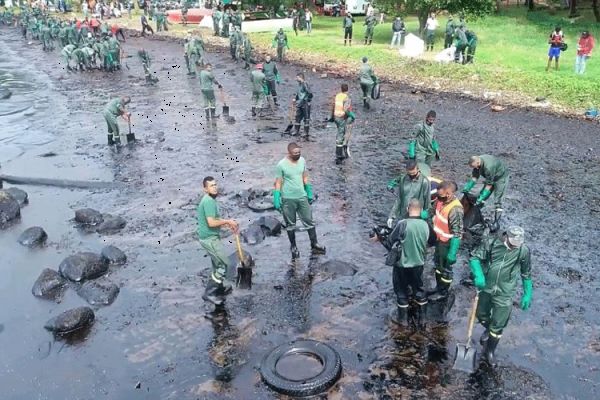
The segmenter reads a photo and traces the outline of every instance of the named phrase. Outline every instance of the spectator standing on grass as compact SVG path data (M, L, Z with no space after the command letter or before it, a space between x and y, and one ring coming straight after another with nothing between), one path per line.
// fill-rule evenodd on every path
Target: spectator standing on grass
M305 15L305 20L306 24L307 34L310 34L312 31L312 20L313 16L311 10L309 9L307 9Z
M391 50L395 47L396 43L399 47L403 45L404 39L404 35L406 31L405 24L402 18L399 16L395 18L395 19L392 25L393 36L390 46Z
M352 43L353 24L355 21L351 13L347 13L343 20L344 36L344 46L346 46L346 42L348 41L348 42L351 47Z
M593 49L595 45L594 39L588 31L583 31L580 38L578 42L576 60L575 70L576 74L584 74L586 67L587 61L591 55Z
M446 26L445 32L445 36L444 49L450 48L452 45L454 34L456 29L456 25L454 21L452 16L449 16L448 19Z
M560 27L558 25L550 35L549 42L550 46L548 53L548 61L546 69L547 72L549 70L553 59L555 60L555 70L559 70L559 59L562 46L564 42L564 35Z
M427 51L433 51L435 36L436 29L438 28L438 22L434 13L431 13L429 18L427 19L425 27L426 41Z

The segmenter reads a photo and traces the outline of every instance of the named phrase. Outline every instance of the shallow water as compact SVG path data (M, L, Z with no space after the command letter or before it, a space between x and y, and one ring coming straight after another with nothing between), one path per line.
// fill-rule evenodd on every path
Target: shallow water
M540 398L595 399L600 359L598 284L595 277L600 199L594 190L600 179L596 125L525 112L495 113L480 111L481 103L451 96L411 95L409 88L386 87L383 96L366 115L360 108L352 142L353 158L341 167L333 165L334 127L314 129L315 141L301 144L319 200L312 207L321 239L329 253L316 261L309 260L307 234L298 233L302 262L290 268L287 238L270 238L249 249L257 264L252 291L238 291L228 300L226 313L207 321L201 295L210 263L195 240L195 209L204 175L216 176L222 190L221 211L246 226L259 217L232 197L244 188L272 186L274 165L284 156L287 140L272 128L286 126L286 110L279 111L278 119L257 121L250 118L248 73L219 53L208 55L224 85L236 124L205 125L197 83L183 74L180 45L167 41L127 40L125 50L132 55L140 45L149 49L160 82L155 88L144 86L142 68L136 58L126 59L130 68L114 74L95 72L76 74L64 72L57 53L44 53L39 44L27 45L16 32L2 27L0 31L0 70L14 93L0 110L28 109L0 117L0 160L3 174L125 182L124 190L81 191L29 186L30 204L22 210L22 222L0 234L0 325L0 384L7 399L111 398L210 399L269 399L278 397L261 383L256 368L268 349L297 338L325 340L341 353L345 374L327 397L333 399L399 398L506 399L536 395ZM397 328L386 320L393 303L390 271L383 263L384 248L367 240L370 227L383 222L394 200L384 185L400 168L408 131L431 107L437 110L443 160L433 166L436 174L463 182L469 172L465 165L471 153L493 152L507 160L513 174L506 202L506 222L525 225L534 260L534 304L527 314L516 307L498 349L501 367L495 373L482 369L472 377L451 370L455 343L465 341L467 313L473 290L457 284L468 271L464 250L456 268L456 301L448 327L429 324L424 333ZM128 253L127 265L111 268L108 279L122 288L114 304L96 309L96 323L83 339L70 343L55 340L42 327L46 320L66 309L86 304L71 288L60 304L38 300L30 294L32 284L44 267L56 268L63 258L77 251L98 250L111 243ZM101 109L110 98L120 95L132 96L133 131L141 142L132 149L108 150ZM120 233L104 236L80 233L73 225L74 208L89 207L126 217L128 224ZM327 102L341 82L306 73L316 93L312 120L321 121L329 111ZM42 225L49 235L49 247L32 252L16 244L17 235L31 225ZM331 278L319 272L319 265L334 258L357 265L357 275ZM281 66L284 83L280 86L283 100L292 97L294 73L301 67ZM228 252L235 252L231 238L226 239ZM355 103L359 105L358 88L352 88ZM51 151L57 156L39 157Z

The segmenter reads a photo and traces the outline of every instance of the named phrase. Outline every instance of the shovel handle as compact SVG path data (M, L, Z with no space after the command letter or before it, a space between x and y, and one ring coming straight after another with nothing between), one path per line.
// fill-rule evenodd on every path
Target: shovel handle
M469 344L470 343L474 325L478 303L479 295L479 291L477 291L477 293L473 302L472 308L469 319L468 331L467 344Z
M235 234L236 244L237 251L240 263L244 264L243 263L243 259L244 259L242 250L240 242L239 234Z
M227 106L225 98L225 96L223 88L221 88L223 87L219 88L220 98L221 96L221 101L225 107L226 106Z
M128 122L128 133L131 134L131 120L130 122L131 117L129 115Z

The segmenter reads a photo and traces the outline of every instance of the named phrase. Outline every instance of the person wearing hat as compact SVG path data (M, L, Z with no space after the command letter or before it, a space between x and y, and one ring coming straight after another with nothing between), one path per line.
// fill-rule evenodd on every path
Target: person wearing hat
M577 49L576 61L575 70L576 74L584 74L586 67L587 60L591 57L592 51L595 45L594 39L588 31L583 31L579 39Z
M363 105L366 109L370 109L370 100L371 92L373 87L377 82L377 78L374 74L372 67L368 63L368 58L363 56L362 60L362 64L359 73L359 78L363 96Z
M365 33L365 45L371 45L374 33L374 28L378 23L377 19L373 14L369 14L365 19L364 25L366 26Z
M266 82L265 75L262 70L263 68L263 64L257 64L256 69L252 71L250 75L250 79L252 84L252 93L251 102L252 106L251 111L254 118L257 114L257 108L259 113L262 109L264 103L265 97L265 91L269 89L266 88Z
M350 125L354 122L356 117L352 109L351 99L348 94L348 84L344 83L341 86L341 92L335 95L332 117L331 119L335 123L337 128L336 145L336 163L338 164L348 157L347 148L347 141L345 144L348 120Z
M502 206L502 202L509 180L509 171L505 164L498 158L492 155L471 156L469 162L469 166L473 168L472 177L464 186L462 192L469 193L473 188L480 177L484 177L484 186L477 198L475 205L481 208L485 202L493 193L495 210L494 220L492 230L495 231L499 228L499 222L503 211Z
M353 24L355 21L351 13L347 13L344 18L343 20L344 38L344 45L345 47L348 41L349 46L351 46L352 42Z
M313 220L311 207L314 197L311 183L310 183L305 160L301 155L301 147L295 143L290 143L287 147L288 155L277 163L273 196L274 206L276 210L280 210L283 216L284 222L291 248L292 262L300 257L300 253L297 248L295 234L297 215L307 228L313 254L326 254L326 248L318 243L316 231Z
M522 227L512 226L500 237L491 237L484 239L478 247L473 251L469 264L474 277L474 284L480 292L476 315L478 320L483 326L485 330L480 339L480 343L484 346L483 358L491 365L495 365L495 351L502 334L508 323L511 315L513 298L516 292L518 279L521 278L523 289L520 305L522 310L529 310L532 301L533 285L531 277L531 257L529 248L524 244L524 231Z
M120 144L120 137L117 119L120 116L127 121L130 121L131 114L125 107L130 103L131 99L127 96L123 97L115 98L108 103L104 109L103 114L108 127L108 145Z
M268 89L267 95L271 95L275 106L279 106L277 95L276 84L280 84L281 79L276 63L272 60L270 55L267 55L263 64L263 71L265 75L267 89Z
M425 120L417 124L413 129L411 134L412 138L408 146L408 159L415 159L419 165L420 170L426 177L431 176L431 167L434 155L437 161L440 159L439 150L439 145L434 136L434 123L436 119L436 113L434 110L430 110L427 114Z
M221 219L217 202L218 190L216 181L212 176L208 176L203 179L203 189L205 193L197 207L197 221L198 225L197 232L199 238L200 244L209 256L211 260L212 270L203 295L203 300L213 303L216 307L222 305L224 301L224 296L232 292L232 285L226 279L226 274L228 263L228 258L223 251L220 235L221 228L225 227L231 230L234 234L238 233L239 225L234 219Z
M445 30L445 34L444 49L450 48L452 46L454 34L456 29L456 25L454 21L452 16L450 15L447 22Z

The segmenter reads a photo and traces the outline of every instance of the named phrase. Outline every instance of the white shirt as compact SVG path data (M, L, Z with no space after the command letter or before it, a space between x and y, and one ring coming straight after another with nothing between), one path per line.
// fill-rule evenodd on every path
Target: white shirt
M437 19L431 17L427 19L426 26L425 28L428 30L433 30L437 29L438 25L438 23Z

